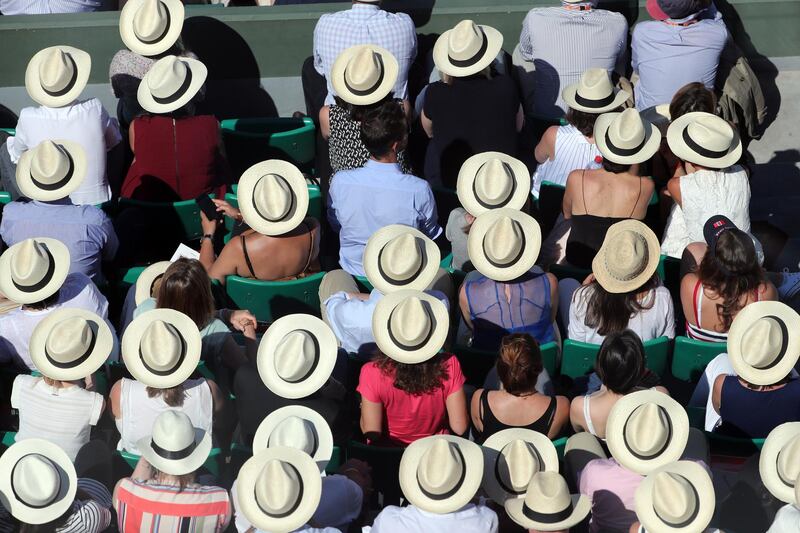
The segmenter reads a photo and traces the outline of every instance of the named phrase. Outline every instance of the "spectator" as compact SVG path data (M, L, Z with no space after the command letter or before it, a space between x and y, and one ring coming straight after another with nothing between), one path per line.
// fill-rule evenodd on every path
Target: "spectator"
M772 430L764 443L759 460L760 477L763 484L774 497L786 504L777 513L772 524L767 533L794 533L800 520L800 485L797 481L800 474L800 423L796 422L782 424Z
M5 15L27 15L50 14L92 12L100 10L102 3L100 0L60 0L57 2L53 2L45 0L40 0L33 2L17 0L2 0L0 3L0 14Z
M567 532L573 527L584 521L591 511L592 501L584 495L570 495L566 480L556 471L537 472L532 478L523 498L508 499L505 503L505 510L514 522L531 532L546 531L556 531Z

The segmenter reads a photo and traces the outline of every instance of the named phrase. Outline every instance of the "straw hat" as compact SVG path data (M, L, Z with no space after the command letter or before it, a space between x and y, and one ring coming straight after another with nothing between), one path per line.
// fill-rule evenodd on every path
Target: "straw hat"
M121 345L122 356L126 367L134 378L147 386L162 389L170 388L181 384L187 380L197 367L202 352L202 338L197 325L187 315L172 309L153 309L143 313L133 320L125 330Z
M421 291L401 290L385 296L378 301L372 316L372 331L377 345L381 352L399 363L412 364L424 362L436 355L441 349L447 338L449 330L449 313L446 305L437 298Z
M145 75L140 83L137 94L137 99L142 108L151 113L167 113L177 110L190 102L201 89L207 77L207 68L201 61L186 57L167 56L154 63Z
M169 261L161 261L150 265L144 270L140 274L136 281L135 288L135 293L134 297L136 306L140 305L146 300L155 296L158 287L159 287L164 274L168 268L172 263Z
M391 93L394 88L399 72L399 65L397 59L387 50L376 45L366 44L351 47L341 52L334 62L331 69L330 80L336 94L346 102L355 105L368 105L376 103L382 100Z
M786 377L794 367L800 354L800 315L787 305L776 301L763 301L752 303L746 306L737 314L732 323L728 335L728 356L736 374L751 384L764 386L774 384Z
M499 152L484 152L475 155L466 160L459 171L456 189L459 200L464 208L473 216L477 216L491 209L499 208L522 209L530 194L531 186L531 176L525 164L517 159Z
M607 70L600 68L590 68L583 72L578 83L565 87L562 92L562 99L573 109L589 113L598 114L609 112L622 106L631 96L627 91L619 90L614 87Z
M685 409L666 394L652 390L644 390L625 395L616 402L608 416L606 434L608 447L613 457L624 467L636 473L645 475L664 465L678 460L684 452L689 436L689 421Z
M473 265L481 274L495 281L507 281L515 279L531 270L539 254L542 238L538 222L528 215L514 209L503 208L491 210L478 216L473 223L468 236L468 254Z
M151 436L140 439L137 444L142 456L156 469L167 474L178 476L194 472L200 468L208 458L212 445L211 435L199 428L193 427L191 420L184 412L175 410L167 410L158 415L153 426Z
M289 405L276 410L269 414L259 425L253 440L253 453L257 454L265 449L283 446L303 451L315 460L320 471L324 471L333 453L333 438L331 430L325 419L316 411L308 407L297 405Z
M509 499L505 503L505 509L510 518L522 527L539 531L558 531L567 530L584 520L591 510L591 501L587 496L579 494L570 495L566 480L556 471L545 471L534 474L528 487L524 498Z
M759 466L762 482L772 495L786 503L800 505L800 500L796 494L800 489L800 437L800 422L788 422L778 426L770 432L762 448L759 461Z
M609 293L624 293L637 290L654 275L660 260L660 244L658 238L649 227L637 220L624 220L613 225L608 229L602 245L592 262L592 270L598 283Z
M77 484L77 478L75 468L68 455L57 445L39 438L31 438L18 441L5 450L0 458L0 504L18 520L24 523L35 525L47 523L61 516L70 509L75 499Z
M502 49L503 41L503 36L497 29L484 25L477 25L471 20L463 20L453 28L442 33L435 43L433 51L433 59L436 66L442 73L454 77L466 77L480 72L491 64Z
M302 527L312 518L318 507L322 490L322 481L316 464L307 454L295 449L283 447L266 448L250 458L242 467L236 481L236 506L250 523L259 530L277 533L288 533Z
M184 20L184 5L178 0L130 0L124 6L120 13L119 22L120 35L124 44L132 51L143 56L155 56L163 53L173 46L180 36Z
M374 288L385 294L403 289L424 290L434 281L440 266L441 252L434 242L417 229L399 224L382 227L370 237L365 247L362 261L367 278Z
M16 172L16 178L18 186L22 195L33 200L44 201L54 201L67 197L81 185L85 177L88 165L85 153L80 144L64 140L46 140L21 155Z
M89 311L73 308L60 308L50 313L35 326L30 339L29 353L35 367L43 375L52 379L63 381L70 381L82 379L92 374L105 363L114 346L114 335L110 327L103 318Z
M742 143L737 131L725 120L713 114L702 112L691 112L675 119L670 125L667 132L667 140L669 147L677 158L712 169L722 169L732 166L740 159L742 151Z
M594 139L599 151L605 159L620 164L638 164L647 161L659 150L661 142L661 132L649 122L643 120L636 108L630 108L618 113L607 113L600 116L596 119L594 129Z
M62 107L70 104L79 97L87 84L91 69L91 57L88 53L73 47L60 45L46 48L36 53L29 62L25 74L25 84L27 92L33 100L41 105L53 108Z
M559 466L557 451L548 437L538 432L522 428L509 428L493 434L483 443L484 463L483 488L492 500L503 506L507 499L524 497L532 476L541 471L553 471L558 472Z
M421 510L436 514L445 514L457 511L466 505L475 495L481 484L483 473L483 456L480 446L468 440L459 437L447 435L436 435L415 441L406 448L401 459L399 470L399 482L403 494L408 501Z
M13 245L0 255L0 292L13 301L20 304L31 304L47 299L58 291L69 273L70 265L70 254L66 246L58 240L49 238L30 238Z
M665 136L671 121L670 107L669 103L654 105L639 112L643 120L652 123L661 132L662 136Z
M715 508L715 495L713 483L709 474L701 465L691 461L677 461L656 469L643 480L635 492L635 508L636 514L644 530L648 533L696 533L705 531L713 517Z
M269 236L282 235L296 228L306 217L309 201L308 187L301 171L294 165L286 161L273 159L257 163L245 171L240 179L237 191L237 200L245 223L256 232Z
M334 333L322 320L311 315L301 314L293 314L278 318L267 330L260 343L257 358L257 365L260 376L266 387L279 396L290 399L304 398L319 390L328 380L336 363L338 343Z

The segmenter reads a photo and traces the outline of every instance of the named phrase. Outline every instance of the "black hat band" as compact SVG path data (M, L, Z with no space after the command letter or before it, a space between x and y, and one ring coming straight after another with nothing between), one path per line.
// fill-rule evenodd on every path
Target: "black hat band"
M488 40L482 28L478 25L482 39L482 44L478 51L470 58L463 60L454 59L448 52L448 58L451 64L456 67L463 68L471 67L479 62L484 56L488 48Z
M568 506L563 510L553 513L544 513L536 511L530 508L527 503L523 503L522 512L524 516L533 521L546 524L554 524L568 519L573 514L573 507L571 499Z
M137 34L136 38L142 43L148 45L155 44L164 39L164 38L169 31L171 26L171 17L169 9L165 6L163 2L159 2L160 5L164 5L166 14L166 23L164 29L160 35L154 39L150 40L141 39Z
M688 130L688 124L682 133L682 137L687 146L696 153L704 157L716 159L724 157L729 153L729 149L718 151L710 150L701 146L694 141L691 137Z
M70 53L64 53L69 60L73 68L73 75L69 82L65 86L65 87L57 91L51 91L46 88L40 84L43 91L50 96L54 97L58 97L63 96L70 92L74 87L77 82L78 74L78 69L76 64Z
M379 253L377 262L379 273L384 280L391 285L396 286L403 286L412 282L418 278L425 268L427 263L427 258L426 254L422 254L423 258L419 266L411 276L404 280L399 280L392 277L384 271L382 264L382 255L385 248L382 248Z
M192 442L189 446L181 450L174 451L165 449L161 447L151 438L151 449L159 456L168 460L181 460L187 458L193 453L197 446L197 442Z
M392 311L387 321L387 329L389 337L395 346L405 351L409 351L410 352L418 350L425 346L430 340L435 330L435 323L432 312L430 310L426 302L423 301L423 308L431 323L431 327L423 340L414 345L407 345L395 337L391 327L391 320L395 310Z
M464 482L466 475L466 464L461 449L456 445L451 446L451 448L455 448L457 454L461 461L462 468L460 478L451 489L443 493L439 494L432 493L426 490L420 482L419 477L419 471L417 471L417 484L423 495L432 500L437 501L445 500L455 495L461 488Z
M472 188L473 196L480 206L489 209L499 208L504 207L513 199L516 192L517 184L513 170L507 162L503 161L502 163L506 173L512 176L512 188L507 198L497 204L490 204L483 201L478 194L476 188L477 179L472 181ZM480 169L487 163L484 163L478 170L480 173Z
M192 80L192 70L187 65L186 70L186 75L182 84L173 94L167 97L158 97L151 94L152 97L155 102L163 105L172 103L178 100L186 94L190 87Z
M299 482L299 493L297 498L290 509L282 513L274 513L264 508L260 503L254 489L253 492L256 504L262 512L272 518L277 519L288 517L296 511L303 499L304 486L302 477L293 464L282 462L291 468L295 473Z
M45 191L56 191L66 186L72 178L74 171L74 161L69 151L65 149L62 145L57 145L64 150L62 151L67 157L69 164L68 170L63 178L54 183L43 183L39 181L31 174L29 174L32 183L38 188Z
M84 363L92 354L96 345L97 337L96 329L98 324L90 323L91 339L86 351L79 357L66 363L57 361L53 359L45 347L45 356L49 363L53 365L54 367L62 369L68 369L76 367Z
M357 89L351 86L346 76L343 76L344 84L351 93L357 96L366 96L374 93L377 89L383 83L385 75L385 69L382 56L374 52L372 53L377 56L380 67L380 73L377 81L372 86L367 89Z
M617 95L612 91L607 97L600 99L592 99L581 96L576 90L575 97L575 102L583 107L597 109L605 107L613 103Z
M609 130L606 130L605 135L605 141L608 149L614 154L622 157L626 157L634 155L640 151L644 146L649 138L645 137L636 147L628 149L620 148L613 144L610 138L609 134Z
M12 282L15 288L21 292L30 293L36 292L46 287L52 280L55 270L55 261L50 251L45 243L40 243L47 255L48 261L48 269L40 281L31 285L22 285L12 278Z

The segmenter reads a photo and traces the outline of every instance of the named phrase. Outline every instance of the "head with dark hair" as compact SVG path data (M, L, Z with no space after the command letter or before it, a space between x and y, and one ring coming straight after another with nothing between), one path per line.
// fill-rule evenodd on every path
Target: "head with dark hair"
M376 365L383 374L394 378L394 387L415 396L427 394L443 387L443 382L449 378L442 357L437 355L430 359L421 363L412 364L400 363L379 352L375 359Z
M338 96L334 96L335 101L337 106L347 111L351 120L358 122L362 122L366 114L373 110L381 107L386 103L395 101L393 94L390 93L381 100L375 103L367 105L356 105L347 102Z
M637 334L627 329L623 331L606 336L599 350L595 367L598 377L608 390L616 394L624 395L639 387L645 372L645 356L643 343Z
M584 322L587 326L596 330L599 335L606 336L624 331L628 326L629 321L640 312L652 308L655 302L653 298L642 300L639 295L653 290L660 285L659 275L655 274L639 288L632 291L623 293L612 293L603 288L596 280L586 287L579 289L576 298L581 298L586 307Z
M675 93L669 106L670 120L674 121L681 116L691 112L704 112L714 114L716 109L716 97L713 91L706 88L705 85L699 82L693 82L683 86Z
M211 289L211 281L205 269L199 261L185 258L180 258L171 264L164 273L157 297L157 307L173 309L183 313L190 317L201 330L211 322L214 312L214 301Z
M362 142L373 158L380 159L397 152L405 147L408 135L406 118L403 108L398 102L391 100L376 108L365 113L361 122L361 132L360 137Z
M538 342L528 334L514 334L503 337L496 365L498 377L505 391L515 396L522 396L534 393L537 380L544 367Z
M146 387L146 393L149 398L159 397L170 407L177 408L183 406L186 395L184 385L181 384L174 387L163 389L150 387Z
M569 108L566 114L566 121L577 129L586 137L592 137L596 119L601 115L593 113L589 113L571 108Z
M43 310L48 309L55 306L58 302L60 290L45 299L38 302L33 303L29 304L25 304L23 307L28 310L39 311Z
M629 172L632 165L628 164L622 164L613 162L606 158L603 158L602 165L603 169L607 172L615 174L619 174Z

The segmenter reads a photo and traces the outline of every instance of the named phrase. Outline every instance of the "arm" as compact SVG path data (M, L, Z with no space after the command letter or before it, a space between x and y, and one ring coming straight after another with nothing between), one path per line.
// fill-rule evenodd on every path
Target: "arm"
M484 393L484 389L481 388L476 390L472 395L471 400L470 415L473 426L480 432L484 431L483 430L483 426L481 418L480 408L480 399L483 393Z
M443 231L441 227L438 223L438 213L435 198L429 185L425 184L425 188L418 200L419 204L418 215L419 213L419 230L432 240L436 240L442 235Z
M570 420L570 416L571 406L569 400L563 396L557 396L556 399L557 404L553 420L548 433L548 437L551 439L557 438L562 432L564 428Z
M455 392L449 395L446 399L446 406L450 428L453 434L461 436L465 434L469 427L469 417L467 412L466 397L462 386Z
M247 348L244 349L237 344L231 335L227 335L223 344L221 352L222 360L226 366L234 371L243 365L247 363Z
M695 273L688 273L681 279L680 293L681 303L684 315L688 321L694 323L695 318L694 313L694 288L699 278Z
M682 200L681 195L680 180L680 176L677 176L670 179L667 184L667 189L674 201L680 206ZM679 166L678 169L682 170L683 166Z
M151 466L148 462L144 457L140 457L140 458L131 476L132 479L140 481L145 481L151 479L153 474Z
M381 403L372 402L362 397L361 402L360 428L363 435L369 440L378 440L382 434L383 422L383 407Z
M112 416L116 420L122 419L122 415L120 402L121 398L121 389L122 381L120 380L113 385L109 394L109 399L108 406Z
M466 326L471 330L474 329L470 317L469 305L466 293L466 283L463 283L459 291L459 305L461 312L461 314Z
M327 215L328 221L332 229L337 233L341 230L341 225L337 218L336 209L336 202L335 198L337 194L336 180L333 180L330 186L327 202Z
M208 273L209 272L215 260L213 237L215 235L217 228L218 220L209 220L206 216L204 212L200 209L201 226L204 235L211 235L212 239L204 238L201 241L199 260Z
M519 132L524 128L525 118L523 106L520 104L517 112L516 119L516 131Z
M135 128L136 120L134 119L131 123L129 127L128 133L129 139L129 144L132 152L135 154Z
M420 116L420 121L423 129L429 138L433 138L433 123L427 116L424 110L423 110Z
M551 320L554 324L557 316L559 300L558 291L558 281L556 277L551 273L547 273L546 275L548 279L550 287L550 296L551 316Z
M545 132L535 148L535 154L536 161L540 164L544 163L547 160L552 160L554 157L556 139L558 127L556 126L550 126Z
M215 419L224 412L226 405L226 401L225 397L214 380L207 379L206 381L208 385L211 392L212 401L213 407L213 414Z
M576 187L581 187L583 177L582 172L572 171L569 175L566 183L565 192L562 204L562 211L564 219L568 220L571 218L573 210L573 197ZM581 183L577 182L581 179Z
M102 261L110 261L114 259L119 247L119 241L110 218L104 215L100 231L100 237L103 243L102 252Z
M585 431L585 423L583 413L583 408L584 396L577 396L571 401L569 413L569 417L571 425L575 432Z
M717 376L714 382L712 390L712 406L715 412L721 415L721 400L723 385L726 377L728 377L727 374L722 374Z
M319 113L319 117L320 131L323 139L328 140L330 137L330 107L326 105L321 108Z
M206 269L210 277L217 280L224 286L227 276L238 274L238 267L239 258L243 257L241 246L241 242L239 238L234 238L225 245L217 258L208 267L203 261L203 248L201 248L201 261Z

